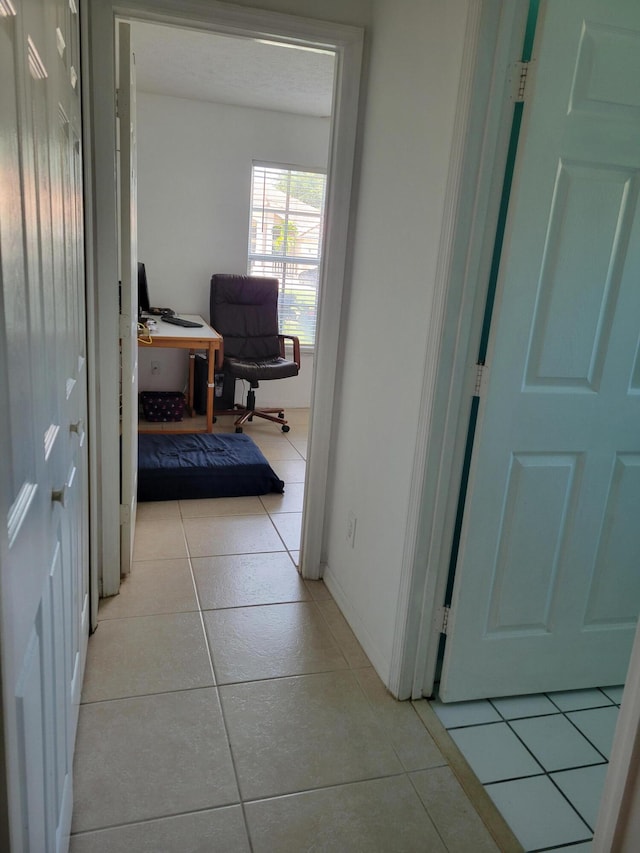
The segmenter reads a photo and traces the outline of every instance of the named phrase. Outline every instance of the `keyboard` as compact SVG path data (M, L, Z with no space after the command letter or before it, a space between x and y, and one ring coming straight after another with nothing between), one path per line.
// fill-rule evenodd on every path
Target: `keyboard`
M164 322L179 326L186 327L203 327L204 324L184 319L179 317L164 316L161 318L163 323Z

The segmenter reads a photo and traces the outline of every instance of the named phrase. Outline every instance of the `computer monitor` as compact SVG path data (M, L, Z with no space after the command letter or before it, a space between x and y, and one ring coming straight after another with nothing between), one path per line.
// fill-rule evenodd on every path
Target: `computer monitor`
M139 316L144 313L149 313L150 305L145 265L143 262L138 262L138 300Z

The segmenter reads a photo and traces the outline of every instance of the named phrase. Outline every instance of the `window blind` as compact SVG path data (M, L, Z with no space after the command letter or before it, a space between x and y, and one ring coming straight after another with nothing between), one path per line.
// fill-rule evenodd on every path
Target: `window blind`
M281 333L298 335L302 346L314 347L315 339L319 278L324 227L324 209L326 186L326 173L319 171L303 171L275 165L254 163L252 167L251 213L248 260L248 274L272 276L279 279L279 317Z

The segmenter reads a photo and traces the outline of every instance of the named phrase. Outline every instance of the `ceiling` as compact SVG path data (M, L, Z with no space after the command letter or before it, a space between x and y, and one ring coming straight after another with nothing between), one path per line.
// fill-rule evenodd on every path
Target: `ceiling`
M331 114L335 57L333 53L290 46L247 38L228 36L149 23L131 22L132 42L136 60L136 78L138 91L184 98L314 116L327 116Z

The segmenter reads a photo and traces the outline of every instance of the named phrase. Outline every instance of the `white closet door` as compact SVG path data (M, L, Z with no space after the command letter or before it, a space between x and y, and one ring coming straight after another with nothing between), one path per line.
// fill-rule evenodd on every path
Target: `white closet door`
M10 850L67 851L72 809L72 759L88 631L88 538L85 314L78 17L75 5L61 0L0 0L0 271L2 279L2 310L0 316L0 431L3 435L0 468L0 516L8 521L0 526L1 640L5 759L8 779Z

